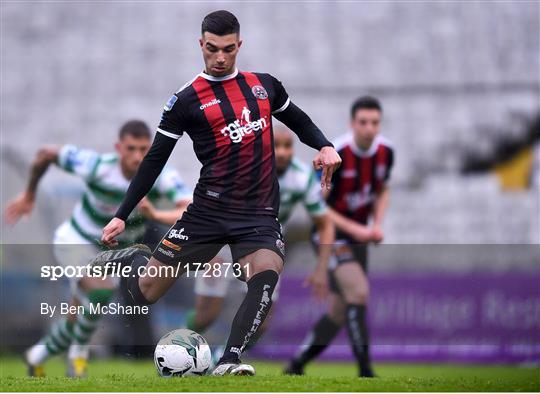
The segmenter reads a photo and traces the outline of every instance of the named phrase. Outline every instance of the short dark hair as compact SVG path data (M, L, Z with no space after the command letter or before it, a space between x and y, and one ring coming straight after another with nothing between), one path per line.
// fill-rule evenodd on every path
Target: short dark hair
M135 138L144 138L151 139L151 134L150 129L146 123L140 120L130 120L123 124L119 131L119 139L122 140L125 136L129 135Z
M354 101L351 107L351 118L354 118L358 110L365 109L373 109L377 110L382 113L383 111L382 106L377 98L370 96L362 96Z
M235 15L228 11L224 10L218 10L206 15L202 22L201 29L201 34L207 32L221 36L235 33L239 34L240 30L240 25Z

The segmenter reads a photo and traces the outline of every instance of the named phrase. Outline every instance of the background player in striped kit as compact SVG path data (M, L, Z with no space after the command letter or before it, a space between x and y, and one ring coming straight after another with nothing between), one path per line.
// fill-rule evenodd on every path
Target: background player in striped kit
M307 337L304 346L284 371L289 374L303 374L304 366L323 351L330 343L343 325L347 327L352 349L358 364L360 377L374 377L369 354L369 340L366 319L366 308L369 292L369 286L367 276L367 243L381 243L384 237L382 226L389 200L389 191L387 186L394 160L394 152L388 140L379 135L382 112L382 106L376 98L366 96L360 98L353 103L351 110L351 131L341 138L335 145L342 159L342 165L334 175L333 183L328 197L329 213L336 227L336 239L333 258L330 264L329 276L331 293L329 312L319 320Z
M57 146L47 146L40 149L33 163L27 188L21 195L7 205L5 216L7 223L14 224L23 216L29 216L33 209L39 181L51 163L66 171L78 176L85 181L86 189L81 200L75 207L71 217L59 226L54 235L54 255L59 264L74 266L86 265L100 249L99 243L102 226L112 218L151 143L149 128L143 121L130 120L121 127L115 147L116 152L104 154L72 145ZM48 357L64 352L69 346L67 375L82 376L86 373L88 353L88 343L98 323L99 315L86 313L64 316L53 325L48 334L26 352L26 358L30 375L43 376L43 363ZM171 168L165 168L147 198L140 202L138 211L134 212L126 222L126 231L119 240L124 244L140 241L145 231L145 220L171 224L183 212L191 200L191 191L184 184L176 171ZM72 305L82 305L87 308L90 303L107 303L113 295L115 284L111 278L71 278ZM158 210L153 204L164 197L175 204L175 209Z
M280 194L280 206L278 218L281 224L286 224L295 206L301 202L313 220L322 245L329 246L320 250L315 268L304 284L312 286L314 295L319 299L325 299L328 291L327 276L328 262L331 250L330 246L334 241L334 227L330 217L314 170L294 156L293 135L289 130L283 127L274 129L274 146ZM201 333L205 331L217 318L222 308L222 304L230 284L233 279L231 275L225 276L209 276L197 275L195 285L196 303L195 308L188 316L188 328ZM219 261L228 263L232 262L229 247L224 247L213 262ZM265 323L257 333L259 338L267 326L269 321L268 316ZM274 290L273 301L278 297L279 289Z

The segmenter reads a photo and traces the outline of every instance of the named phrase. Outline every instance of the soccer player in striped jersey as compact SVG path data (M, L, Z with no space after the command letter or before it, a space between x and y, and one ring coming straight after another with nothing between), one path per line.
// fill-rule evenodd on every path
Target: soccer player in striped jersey
M253 375L254 367L240 362L240 356L263 322L272 304L271 298L283 267L284 247L278 217L279 195L273 148L272 115L297 134L302 142L317 150L313 164L323 172L322 183L329 188L332 175L341 162L339 155L321 131L306 114L291 101L282 83L269 74L240 71L236 68L236 58L242 44L239 22L232 13L223 10L211 13L204 18L199 42L205 64L205 69L173 95L165 106L154 142L131 185L124 201L114 218L103 230L102 242L114 246L116 237L124 231L126 219L131 211L146 194L170 156L178 139L185 133L192 139L194 150L202 166L200 177L194 192L193 202L158 246L147 264L146 258L137 252L128 257L133 271L137 272L139 267L160 271L170 266L183 268L209 262L225 244L230 246L233 259L243 267L242 275L247 282L248 292L233 321L229 338L224 353L212 374ZM155 302L176 282L176 277L131 276L124 281L133 304L150 304ZM98 257L95 264L105 260Z
M331 246L334 242L334 228L328 213L326 203L323 197L315 171L294 156L293 135L288 129L281 127L274 130L274 146L276 161L276 169L278 174L280 199L279 218L280 223L286 224L295 207L301 202L314 222L321 245ZM195 287L196 301L195 310L188 314L188 328L200 333L204 332L218 317L230 284L233 279L232 275L224 276L204 276L200 275L195 278ZM327 297L327 271L331 248L320 248L317 265L306 281L312 288L314 295L321 300ZM225 247L212 262L232 263L229 249ZM263 327L258 331L259 338L268 324L268 317ZM278 298L278 287L274 290L273 302Z
M130 120L121 127L115 153L101 154L92 150L69 145L59 147L47 146L40 149L32 165L30 177L26 190L7 206L5 216L8 223L15 224L20 217L30 215L34 206L38 183L51 163L66 171L81 178L86 184L85 192L75 207L70 218L59 226L54 235L54 255L59 264L66 266L84 266L101 250L100 241L102 227L110 221L124 197L130 182L151 145L151 132L143 121ZM89 313L89 303L107 303L113 295L115 283L109 279L84 277L71 279L72 305L83 305L86 313L66 316L54 323L48 334L26 352L26 360L29 367L29 375L42 377L44 361L50 357L68 350L68 364L67 375L72 376L85 376L87 367L88 344L99 320L99 315ZM191 200L192 194L173 168L165 168L147 197L126 221L126 231L119 240L124 244L140 241L145 231L145 220L171 224L183 212ZM161 199L168 199L176 208L164 210L157 209L155 205Z
M388 140L379 134L382 114L382 106L376 98L365 96L354 102L351 109L351 131L336 143L336 147L342 159L342 166L336 171L328 198L329 213L336 227L336 238L333 257L330 263L330 272L329 281L331 293L328 313L319 320L307 337L300 351L291 361L285 372L289 374L303 374L305 365L317 356L329 345L344 324L347 329L352 349L356 359L361 377L374 377L369 354L369 340L366 319L366 308L369 292L367 274L367 243L381 243L384 237L382 225L389 201L389 190L387 186L394 160L394 151Z

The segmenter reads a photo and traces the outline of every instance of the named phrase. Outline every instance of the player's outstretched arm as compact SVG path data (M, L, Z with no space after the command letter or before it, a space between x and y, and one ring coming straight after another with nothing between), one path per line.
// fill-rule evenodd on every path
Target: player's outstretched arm
M114 238L124 231L126 219L141 200L150 190L161 172L174 148L177 140L169 137L158 132L149 151L143 160L135 176L131 182L123 201L115 216L103 230L102 241L106 246L114 246L118 243Z
M292 130L299 138L301 142L319 151L313 162L314 168L318 170L322 169L321 186L328 189L331 187L331 181L332 175L341 164L341 158L334 148L331 142L326 138L322 132L313 122L308 115L293 103L291 101L283 111L274 114L274 116Z
M40 148L31 166L30 175L27 186L24 192L8 203L4 213L4 218L7 223L11 225L15 224L20 218L24 216L28 217L31 213L34 207L38 184L40 180L45 173L50 164L57 162L60 148L55 146L47 146Z

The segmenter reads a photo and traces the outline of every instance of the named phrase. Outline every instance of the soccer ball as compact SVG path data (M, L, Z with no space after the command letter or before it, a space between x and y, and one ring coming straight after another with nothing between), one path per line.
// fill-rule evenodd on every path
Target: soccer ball
M159 376L165 377L199 375L205 375L211 364L211 353L209 345L201 335L191 330L185 329L178 329L165 334L159 341L155 349L154 356L154 360Z

